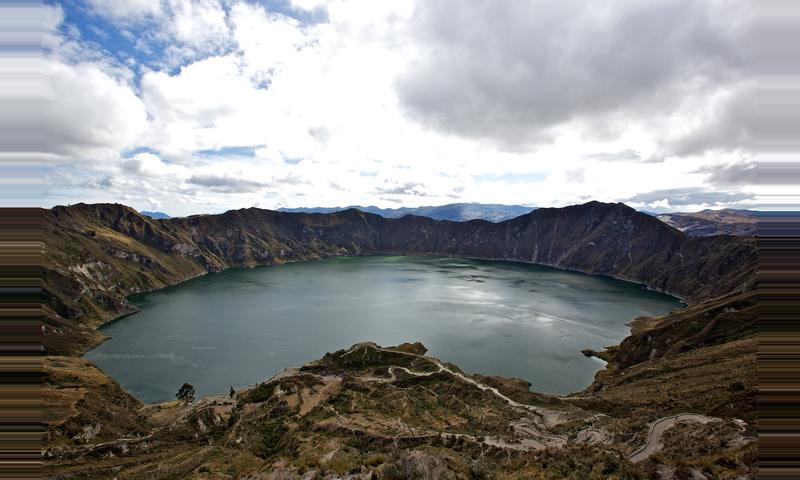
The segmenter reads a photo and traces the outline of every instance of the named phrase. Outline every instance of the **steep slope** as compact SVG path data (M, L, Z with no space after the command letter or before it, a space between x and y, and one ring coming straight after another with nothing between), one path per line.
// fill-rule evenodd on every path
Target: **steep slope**
M586 392L594 399L583 407L628 415L643 415L667 411L691 411L713 415L734 416L750 421L755 420L757 409L757 309L756 292L750 291L708 300L660 317L641 317L632 322L632 333L617 346L613 346L597 355L608 361L606 368L597 374L593 383Z
M46 473L53 478L115 478L138 479L169 478L334 479L491 478L594 479L607 478L630 479L659 478L658 470L684 468L683 478L710 478L697 475L704 471L716 478L739 478L755 468L755 446L750 432L737 419L684 414L685 423L655 435L649 425L670 420L672 415L647 414L632 416L605 414L571 405L572 401L530 393L525 382L466 374L454 366L424 355L425 347L417 343L385 348L369 342L331 353L300 368L289 369L260 384L227 395L204 398L192 406L173 402L131 410L122 419L141 417L139 425L121 423L113 428L128 431L116 439L109 439L109 427L99 422L86 431L57 428L62 434L45 446ZM677 458L657 456L662 438L666 454ZM693 442L691 451L669 448ZM83 412L58 425L73 425ZM86 397L94 396L99 389L95 381Z
M691 213L672 213L660 214L655 216L660 220L692 236L726 235L755 236L757 231L758 219L756 212L741 210L725 209L721 210L707 210Z
M393 253L460 256L533 262L634 280L685 297L691 306L663 317L635 319L629 338L599 354L610 362L585 391L565 398L531 393L525 381L466 374L454 366L424 356L425 347L414 343L386 349L373 344L355 345L238 393L237 398L210 397L193 404L142 405L88 362L72 357L48 357L45 362L44 400L48 410L48 435L44 448L46 474L53 478L604 478L753 478L756 460L753 427L757 413L754 277L757 257L753 239L732 236L692 237L623 205L592 203L561 209L544 209L498 224L478 220L458 223L413 216L389 219L353 210L331 214L293 214L246 208L221 215L155 220L120 205L77 205L44 211L45 341L50 352L80 353L102 339L95 326L135 310L124 297L231 267L252 267L338 255Z
M336 255L366 255L388 253L453 256L521 261L622 278L643 283L651 288L681 296L690 302L751 288L757 258L753 239L725 236L691 238L653 218L621 204L592 203L557 209L542 209L498 224L479 220L464 222L441 221L410 215L392 220L355 210L326 214L285 213L251 208L214 215L156 220L144 216L125 206L104 204L57 207L44 213L45 244L43 285L47 307L53 314L46 317L45 344L51 353L81 352L98 340L94 327L103 322L135 310L124 298L130 294L164 287L198 275L234 267L249 267L313 259Z
M117 383L88 361L81 358L71 357L45 357L43 364L43 378L42 401L44 409L43 420L48 427L48 436L46 442L52 450L66 444L109 441L128 435L146 434L153 426L147 417L139 413L143 404L122 389Z

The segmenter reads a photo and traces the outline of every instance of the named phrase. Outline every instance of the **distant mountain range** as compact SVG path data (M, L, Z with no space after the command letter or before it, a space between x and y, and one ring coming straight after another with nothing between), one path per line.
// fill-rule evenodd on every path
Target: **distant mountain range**
M398 218L408 215L414 215L440 220L457 221L461 222L479 219L497 223L512 219L536 210L536 208L519 205L468 203L455 203L437 206L382 208L374 206L316 207L281 208L276 211L291 213L314 213L325 214L354 209L388 218ZM758 219L764 212L732 209L714 210L707 209L699 212L682 212L660 213L642 211L691 236L707 236L724 234L743 236L756 236ZM166 213L158 211L140 211L142 215L155 219L165 219L174 218Z
M277 210L283 212L330 213L351 209L355 209L389 218L397 218L407 215L414 215L427 217L439 220L462 221L481 219L497 223L529 213L537 208L518 205L486 204L476 203L455 203L437 206L406 207L394 208L381 208L374 206L320 207L281 208Z
M171 216L163 212L157 211L141 211L140 213L145 216L155 219L164 219L171 218Z
M725 209L721 210L704 210L699 212L685 213L675 213L655 214L656 218L692 236L707 236L724 234L746 236L755 236L757 231L758 219L761 212L745 210Z

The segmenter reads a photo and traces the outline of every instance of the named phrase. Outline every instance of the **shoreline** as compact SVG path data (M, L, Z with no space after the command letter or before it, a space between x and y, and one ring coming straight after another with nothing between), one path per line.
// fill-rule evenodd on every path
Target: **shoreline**
M564 268L553 265L543 264L518 260L431 254L406 254L395 252L382 252L377 254L355 255L331 255L315 258L249 266L231 266L219 271L209 271L193 275L177 282L163 287L135 292L125 297L128 302L131 297L138 295L143 295L181 286L193 280L206 277L210 275L236 270L247 270L310 262L328 259L343 258L374 257L387 257L391 256L427 258L457 259L515 264L522 266L531 266L542 267L556 271L562 271L595 277L605 278L645 287L649 291L670 296L683 304L680 309L686 308L688 305L685 300L678 296L652 289L643 282L634 281L610 275L590 273L576 269ZM96 326L94 330L102 336L101 340L76 356L90 362L115 381L114 377L103 370L94 362L86 357L86 355L112 337L102 334L102 328L140 312L138 306L128 303L137 310L124 313ZM585 357L595 358L602 363L602 368L596 371L593 376L607 368L608 362L600 356L606 351L598 352L588 348L575 351L576 359L582 352ZM573 395L582 391L591 386L591 382L580 390L563 394L537 391L533 393L557 397ZM147 402L132 393L128 389L123 389L129 394L145 405L158 405L173 400L166 400L158 402ZM286 371L299 367L285 366L271 377L270 379ZM225 392L215 392L201 397L198 401L206 398L225 394ZM620 339L620 343L632 333L630 326L633 320L626 323L628 327L628 334ZM246 388L261 384L270 381L267 379L241 387ZM591 350L594 355L586 355L586 350ZM479 372L472 372L471 374L484 375ZM510 379L519 379L516 377L503 377Z

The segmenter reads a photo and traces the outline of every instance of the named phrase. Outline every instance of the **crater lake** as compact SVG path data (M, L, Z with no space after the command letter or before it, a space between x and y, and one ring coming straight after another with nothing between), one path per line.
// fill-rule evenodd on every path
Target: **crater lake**
M638 316L661 315L684 305L677 299L629 282L523 263L424 257L378 256L370 257L342 257L251 269L233 269L197 278L167 289L130 297L142 311L106 324L101 330L109 339L85 355L113 377L126 389L147 403L171 400L184 381L195 386L198 397L264 381L284 368L299 365L365 340L386 346L419 341L429 349L427 354L455 364L467 372L521 378L531 382L533 391L564 394L584 389L604 362L580 354L585 347L598 350L621 341L629 332L628 323Z

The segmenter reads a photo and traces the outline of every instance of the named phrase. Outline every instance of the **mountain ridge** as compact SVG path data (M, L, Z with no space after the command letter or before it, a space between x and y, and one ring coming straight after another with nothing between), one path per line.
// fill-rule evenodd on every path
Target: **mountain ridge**
M188 278L233 267L251 267L343 255L401 254L455 256L534 263L643 283L650 288L678 296L690 303L750 287L755 267L755 245L751 239L730 236L691 237L625 205L590 202L582 205L560 208L543 208L498 224L482 220L454 222L409 215L392 220L353 209L329 214L287 213L253 208L233 210L220 214L153 220L128 207L114 204L80 204L44 211L45 240L44 283L45 296L59 326L53 326L57 335L74 330L74 323L96 326L113 318L136 311L127 301L126 296L175 284ZM46 343L53 352L66 353L63 343L46 334ZM100 339L82 329L76 335L96 338L79 344L86 348Z
M485 478L545 477L599 478L597 469L626 478L661 478L657 472L682 472L683 478L709 471L727 478L753 470L757 456L752 432L757 413L755 273L758 258L754 238L730 236L692 237L626 205L591 202L580 206L541 209L498 224L482 220L454 222L410 215L392 220L355 210L327 214L287 213L252 208L211 215L155 220L119 204L81 204L41 211L44 234L43 270L45 366L43 395L48 428L43 450L46 471L55 478L178 478L360 478ZM424 347L411 343L387 349L368 342L335 352L236 393L235 397L211 396L194 403L142 404L89 362L76 356L104 339L96 328L105 322L136 311L125 297L179 283L193 277L230 268L277 264L340 255L370 255L385 253L455 256L529 262L628 279L683 296L690 306L660 317L634 319L631 336L600 354L608 363L584 392L562 397L533 393L524 380L466 374L455 366L424 356ZM673 427L662 445L647 435L652 426L679 418L696 419L695 424ZM643 444L662 451L643 459Z
M537 208L518 205L488 204L466 202L432 206L385 208L373 206L317 207L280 208L276 211L291 213L332 213L352 209L375 214L388 218L396 218L406 215L424 216L439 220L466 221L477 219L482 219L497 223L528 213Z

